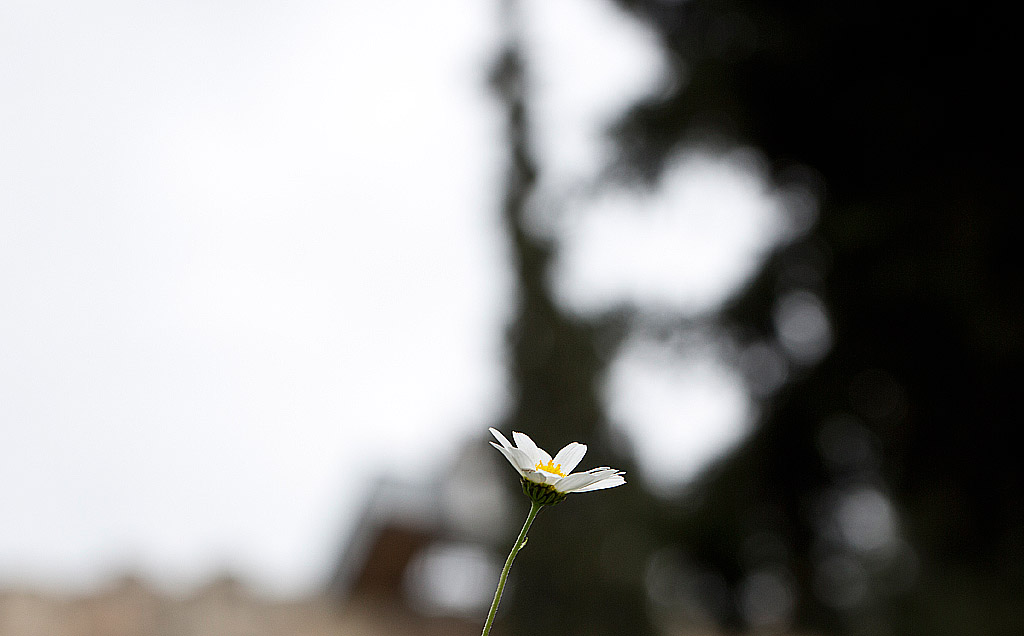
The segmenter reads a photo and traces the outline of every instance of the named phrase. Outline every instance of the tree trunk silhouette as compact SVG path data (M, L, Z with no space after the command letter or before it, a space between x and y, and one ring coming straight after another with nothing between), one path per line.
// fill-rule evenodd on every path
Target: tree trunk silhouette
M613 448L597 391L605 363L595 343L595 327L565 314L555 304L546 277L556 246L529 231L527 214L537 180L537 167L530 148L529 80L519 42L517 1L506 0L503 5L507 39L493 72L491 84L505 111L509 154L502 217L510 243L516 285L515 314L506 334L511 384L511 408L500 426L507 435L510 430L524 431L551 453L570 441L582 441L589 446L584 466L610 465L630 471L630 456ZM648 619L642 585L643 552L617 545L633 535L643 495L633 484L594 495L575 495L542 511L530 532L529 542L512 569L512 598L501 607L508 613L513 633L573 636L629 635L642 636L655 633ZM523 495L523 516L528 507Z

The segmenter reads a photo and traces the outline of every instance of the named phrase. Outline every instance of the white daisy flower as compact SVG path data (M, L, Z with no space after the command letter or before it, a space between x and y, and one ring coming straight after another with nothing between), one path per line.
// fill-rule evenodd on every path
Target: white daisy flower
M614 487L626 483L622 471L607 467L601 467L578 473L571 472L581 461L587 450L586 445L575 442L568 444L553 457L535 444L529 436L519 432L513 432L514 445L498 430L490 427L490 431L500 444L489 442L505 456L522 477L524 490L536 503L547 504L557 503L570 493L586 492Z

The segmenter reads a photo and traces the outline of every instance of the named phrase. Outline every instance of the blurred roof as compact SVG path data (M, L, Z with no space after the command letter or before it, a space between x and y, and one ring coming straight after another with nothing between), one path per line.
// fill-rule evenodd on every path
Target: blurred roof
M450 466L420 483L401 482L385 476L378 480L367 499L357 524L342 546L340 556L328 586L331 595L342 600L369 596L407 606L407 578L412 565L439 544L475 547L478 554L488 555L497 542L507 534L509 501L500 479L500 457L475 438L462 448Z

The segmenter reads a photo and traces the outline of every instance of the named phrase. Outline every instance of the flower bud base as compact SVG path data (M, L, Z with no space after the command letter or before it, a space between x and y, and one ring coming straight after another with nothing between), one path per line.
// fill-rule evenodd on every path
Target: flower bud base
M537 483L524 478L521 480L524 493L533 501L541 505L553 505L558 503L565 499L566 494L559 492L549 485Z

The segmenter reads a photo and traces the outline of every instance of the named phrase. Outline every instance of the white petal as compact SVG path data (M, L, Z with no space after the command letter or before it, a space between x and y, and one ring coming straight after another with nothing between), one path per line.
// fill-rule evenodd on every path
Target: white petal
M499 431L493 427L488 429L496 439L500 442L503 447L508 448L512 448L513 446L511 442Z
M490 444L500 451L520 474L522 474L523 470L514 454L518 449L512 448L505 448L491 441Z
M576 492L592 484L613 476L618 472L613 469L607 469L595 473L591 472L577 473L572 474L560 480L556 486L557 491L565 493Z
M622 475L614 475L614 476L604 479L585 487L573 491L578 493L587 492L614 487L627 483Z
M584 471L589 474L594 474L600 472L609 471L620 472L612 468L605 466L601 467L597 467Z
M513 437L518 448L526 452L532 461L532 466L538 463L546 464L552 460L551 456L546 452L538 447L528 435L513 431Z
M561 471L567 475L577 466L584 456L587 450L587 446L576 442L572 442L560 450L553 459L554 464L561 465Z
M561 479L557 476L546 472L527 469L527 470L522 471L522 475L528 480L536 483L548 485L553 485Z
M584 473L576 473L561 479L555 486L557 491L564 493L574 492L579 488L592 483L590 476Z
M520 467L524 470L535 470L537 462L527 452L517 448L513 448L509 450L514 453L520 463Z
M491 433L501 442L504 448L506 456L520 472L525 469L534 469L536 465L537 461L525 451L516 447L496 429L490 428Z

